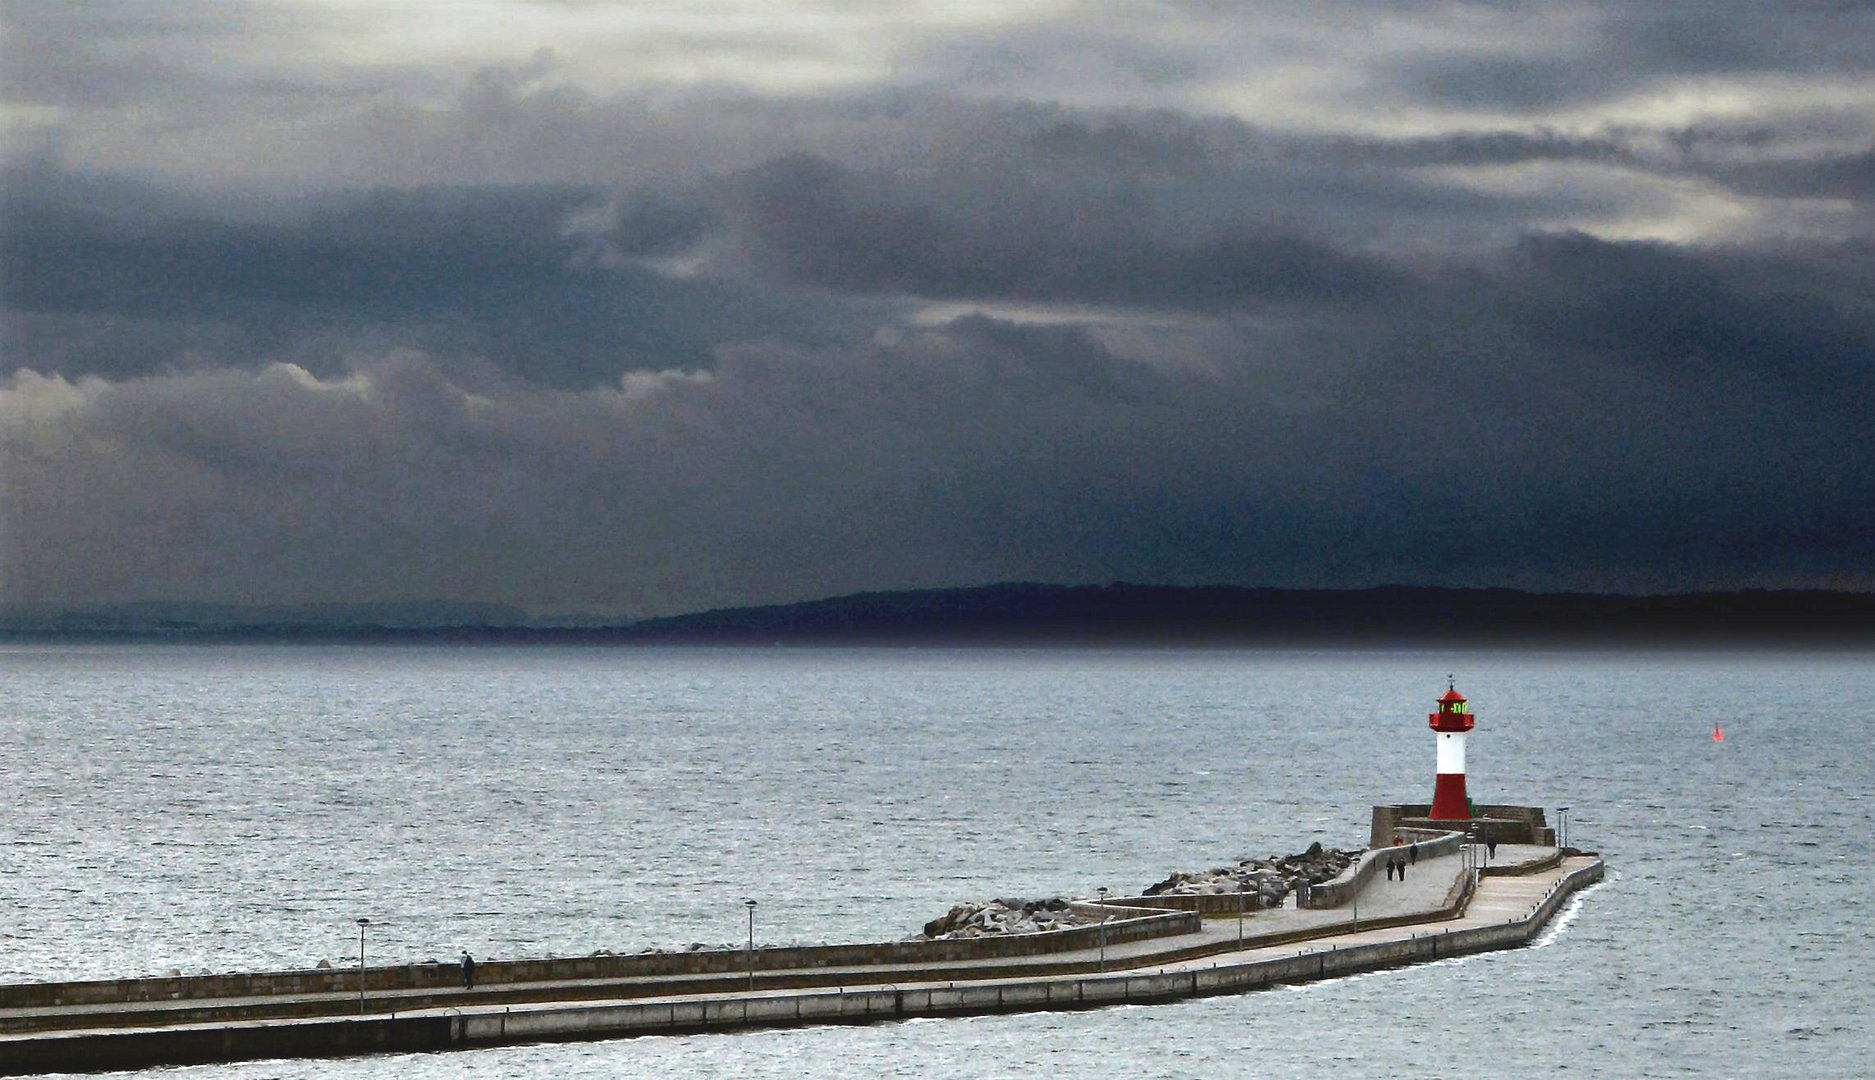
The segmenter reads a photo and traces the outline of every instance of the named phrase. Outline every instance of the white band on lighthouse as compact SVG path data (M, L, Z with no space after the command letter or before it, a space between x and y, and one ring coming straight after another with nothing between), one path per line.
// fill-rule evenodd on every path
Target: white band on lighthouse
M1437 740L1436 772L1440 774L1465 774L1464 732L1439 732Z

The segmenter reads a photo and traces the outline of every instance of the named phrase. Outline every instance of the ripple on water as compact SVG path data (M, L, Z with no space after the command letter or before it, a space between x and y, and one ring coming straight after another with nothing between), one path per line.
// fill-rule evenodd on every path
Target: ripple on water
M10 790L0 980L299 966L356 957L356 916L370 916L370 957L523 956L743 939L746 896L758 896L757 939L815 941L896 938L960 900L1134 887L1240 855L1359 843L1369 802L1422 797L1432 763L1420 713L1454 668L1481 718L1471 749L1474 796L1570 806L1570 838L1608 854L1611 880L1568 905L1539 946L1258 994L1138 1008L319 1062L272 1062L166 1072L221 1078L638 1075L993 1077L1022 1075L1299 1076L1847 1076L1865 1071L1875 974L1860 938L1843 927L1870 910L1859 845L1875 831L1875 759L1841 749L1869 745L1875 718L1875 669L1862 658L1461 653L894 652L143 647L8 651L0 659L16 691L0 739ZM1752 712L1802 719L1770 728L1732 719L1723 748L1706 738L1713 718ZM1428 1003L1466 1002L1463 1023Z

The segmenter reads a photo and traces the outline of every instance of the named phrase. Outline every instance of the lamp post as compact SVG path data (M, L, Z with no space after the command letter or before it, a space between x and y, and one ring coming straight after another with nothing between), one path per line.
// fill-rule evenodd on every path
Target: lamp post
M1567 815L1570 808L1566 806L1558 807L1560 818L1560 832L1559 847L1567 847Z
M1237 943L1239 948L1243 946L1244 932L1244 912L1247 893L1241 887L1241 882L1237 896Z
M748 914L748 929L747 950L748 972L748 987L751 992L754 988L754 967L753 925L757 901L751 898L745 898L744 905Z
M365 941L366 927L371 923L368 918L360 917L355 920L359 930L359 961L358 974L359 1008L360 1015L365 1014Z
M1106 930L1107 914L1104 910L1109 891L1107 887L1098 887L1097 892L1099 902L1103 909L1099 926L1099 969L1104 972L1105 966Z

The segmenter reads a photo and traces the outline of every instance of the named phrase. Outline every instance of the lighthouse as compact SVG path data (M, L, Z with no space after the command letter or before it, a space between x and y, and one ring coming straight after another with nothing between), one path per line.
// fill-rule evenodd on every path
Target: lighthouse
M1449 679L1448 690L1437 702L1438 711L1429 715L1429 725L1435 734L1437 748L1435 793L1429 817L1436 820L1470 820L1465 777L1465 738L1474 722L1465 698L1454 689Z

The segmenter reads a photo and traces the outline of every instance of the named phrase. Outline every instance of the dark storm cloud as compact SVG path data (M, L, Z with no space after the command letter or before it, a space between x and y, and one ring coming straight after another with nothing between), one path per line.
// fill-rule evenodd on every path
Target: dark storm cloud
M1875 204L1875 147L1861 153L1821 155L1803 159L1778 159L1754 162L1727 169L1714 170L1716 178L1734 188L1749 194L1782 198L1836 198L1849 200L1865 208Z
M785 13L718 35L696 20L640 38L616 5L535 6L528 17L586 19L598 42L515 40L506 64L438 60L456 39L374 24L385 12L300 5L15 5L7 10L5 100L22 118L0 204L0 600L456 600L644 614L876 589L1021 579L1339 586L1390 582L1648 590L1749 585L1875 586L1875 451L1865 417L1875 413L1875 247L1869 239L1868 7L1411 4L1348 1L1322 5L1202 3L950 15L912 40L848 7L824 8L881 50L810 49L739 86L647 86L627 79L636 63L771 59L766 43L802 40Z
M1638 157L1618 138L1610 136L1578 137L1540 129L1531 133L1511 130L1391 140L1350 138L1328 142L1323 151L1324 155L1340 161L1408 167L1506 165L1536 162L1632 162Z
M238 600L282 594L272 572L291 565L294 588L316 590L343 567L357 595L471 597L566 607L584 601L663 611L860 588L1006 578L1244 580L1313 585L1392 580L1631 588L1687 587L1732 582L1741 564L1783 582L1864 583L1875 543L1875 478L1855 465L1875 452L1864 417L1875 411L1866 310L1800 303L1738 264L1740 257L1562 236L1535 240L1499 261L1449 268L1399 316L1235 322L1195 342L1204 362L1176 368L1116 351L1098 328L1025 326L975 316L868 348L726 348L710 374L645 374L611 388L470 393L429 357L386 355L323 384L287 369L178 375L86 387L30 378L15 384L10 440L16 579L56 592L99 582ZM51 543L81 520L101 543L81 565ZM143 552L115 579L98 568L129 557L111 535ZM1799 264L1828 278L1824 259Z
M1764 257L1726 251L1694 254L1655 243L1609 244L1580 234L1527 239L1511 256L1519 272L1517 294L1508 301L1517 320L1536 341L1652 367L1676 368L1706 378L1722 371L1757 381L1766 398L1781 399L1791 388L1776 381L1798 379L1813 383L1812 398L1828 400L1816 391L1831 385L1851 393L1866 389L1867 358L1875 354L1869 321L1824 298L1819 265L1808 259L1787 268L1805 276L1772 283L1754 279ZM1868 259L1875 250L1861 244L1858 258Z
M1128 196L1057 199L1055 192L1006 186L955 192L949 205L939 205L893 182L858 175L821 160L796 157L766 166L747 179L744 240L755 260L791 278L839 290L896 292L929 297L1102 302L1213 311L1272 302L1370 302L1399 289L1401 273L1388 265L1297 236L1227 224L1211 237L1189 246L1175 246L1151 233L1147 205L1127 206Z
M629 264L629 260L672 253L696 241L709 223L702 206L659 197L638 198L579 187L397 189L327 196L252 217L123 182L89 183L52 172L11 174L0 233L0 297L11 312L5 366L122 376L172 366L291 359L326 373L347 349L403 344L482 356L516 377L563 385L611 382L625 369L707 365L711 341L799 327L805 314L765 298L676 281Z
M1604 243L1580 235L1532 239L1499 264L1444 278L1415 311L1385 323L1381 342L1348 344L1340 355L1354 360L1335 418L1346 428L1308 432L1335 468L1314 518L1348 533L1326 546L1346 557L1411 561L1498 581L1531 567L1575 563L1581 580L1627 588L1660 588L1670 581L1722 582L1729 566L1748 564L1811 580L1863 581L1857 566L1875 552L1875 516L1861 505L1875 486L1854 464L1875 449L1861 417L1875 409L1875 373L1867 362L1875 328L1860 305L1829 304L1785 281L1765 282L1735 253L1691 254L1657 245ZM1828 276L1821 260L1793 259L1790 269Z
M1444 244L1498 232L1532 212L1567 212L1569 198L1486 197L1386 165L1390 156L1418 165L1444 151L1266 137L1239 123L1155 113L1092 114L1022 105L987 106L902 93L782 107L737 97L681 110L673 124L700 147L744 126L751 111L819 148L689 182L386 187L275 199L193 193L34 164L9 172L1 229L9 366L106 375L283 358L325 375L345 353L411 346L452 358L476 356L517 377L568 386L612 381L622 370L709 366L714 344L743 340L836 341L856 333L852 315L776 284L882 298L1108 303L1160 310L1216 312L1273 304L1370 303L1401 294L1411 275L1396 262L1366 250L1379 238L1438 235ZM569 113L597 138L614 134L622 110L584 106ZM490 75L502 111L551 92ZM700 273L677 278L655 266L655 259L693 259ZM1382 165L1349 169L1351 152ZM487 103L462 115L486 118Z
M1597 2L1547 5L1529 12L1551 21L1561 32L1476 42L1474 46L1414 55L1382 66L1384 80L1395 89L1441 105L1517 111L1539 110L1618 96L1688 77L1758 75L1803 72L1807 76L1869 73L1875 65L1866 43L1875 37L1875 8L1859 3L1770 4L1733 2L1679 6ZM1497 25L1511 32L1517 8L1504 8Z
M133 314L240 303L348 307L381 303L418 308L456 303L454 292L502 283L525 290L533 279L557 274L570 257L573 243L559 232L569 212L597 198L591 190L381 192L315 208L292 222L232 222L172 211L127 215L108 189L77 202L61 191L63 177L10 177L5 226L8 302L35 309L116 309Z

